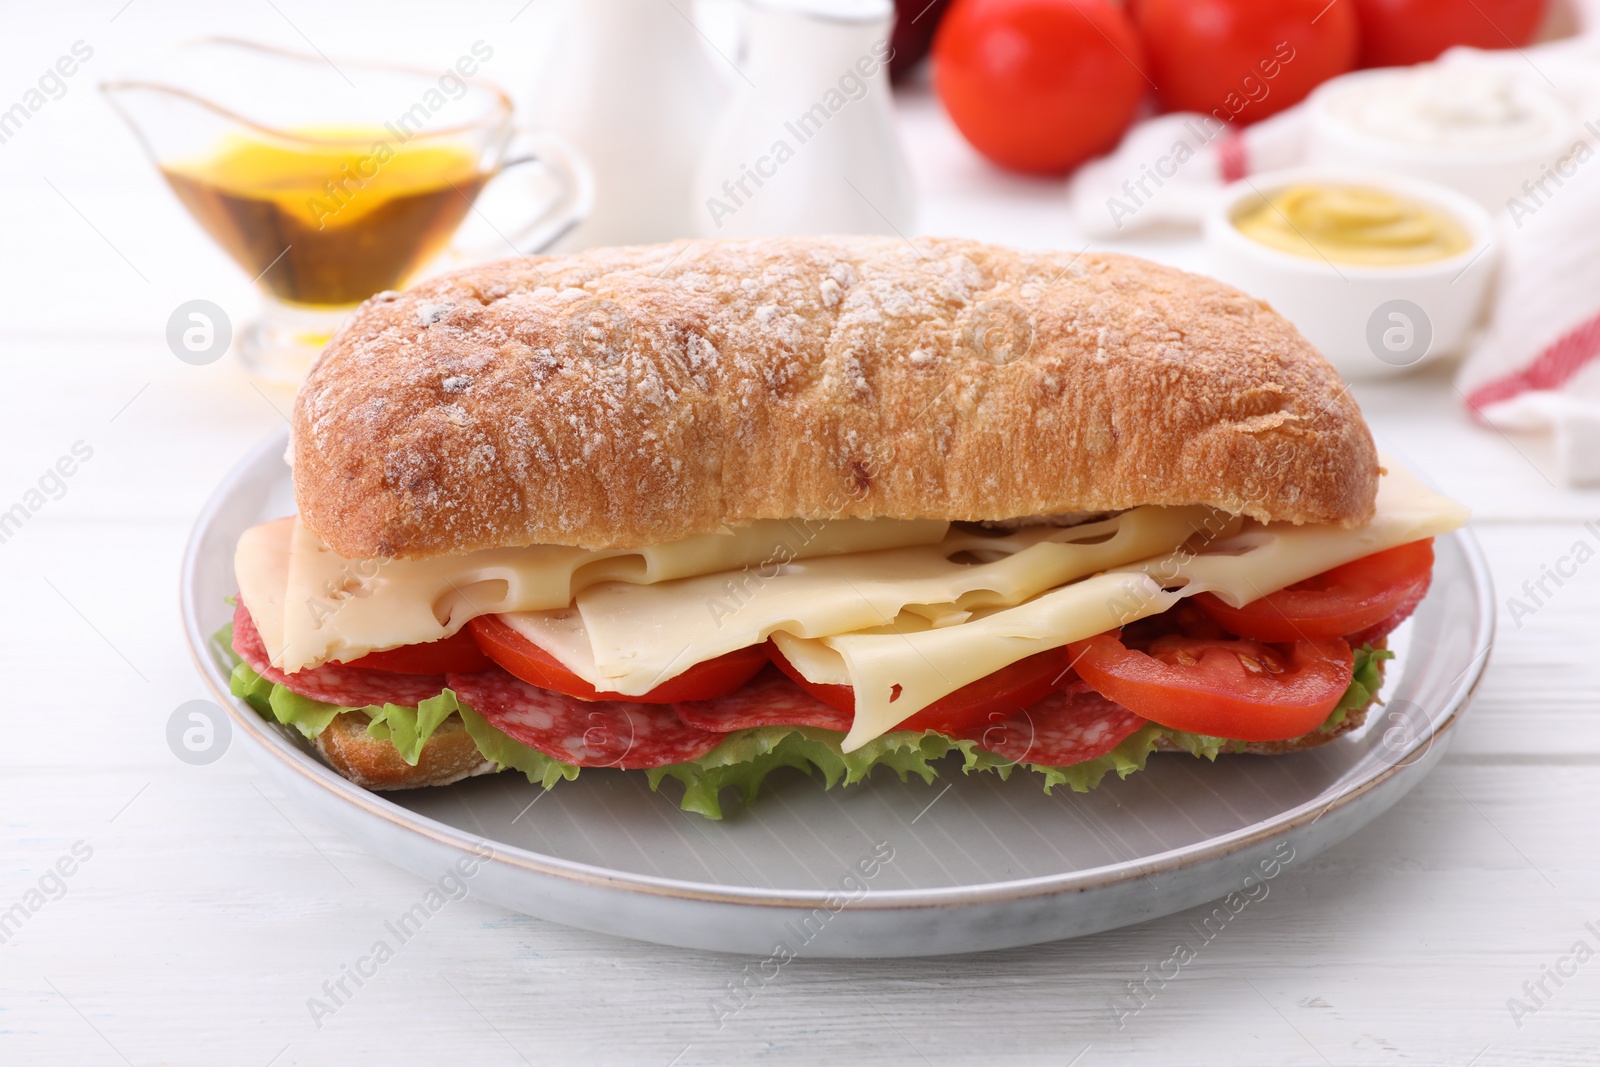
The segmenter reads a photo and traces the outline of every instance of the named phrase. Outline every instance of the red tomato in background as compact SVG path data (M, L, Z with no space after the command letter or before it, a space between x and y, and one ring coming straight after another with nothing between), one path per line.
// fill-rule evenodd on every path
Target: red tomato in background
M1545 14L1548 0L1354 0L1362 40L1361 63L1365 67L1407 65L1432 60L1451 46L1464 45L1486 49L1517 47L1530 43Z
M934 44L936 90L953 122L971 144L994 163L1011 170L1040 175L1063 174L1084 161L1117 145L1150 85L1143 72L1144 52L1128 18L1107 0L956 0L941 22Z
M1303 100L1319 83L1355 68L1360 47L1357 17L1351 3L1325 0L1138 0L1137 21L1162 110L1204 112L1246 126Z

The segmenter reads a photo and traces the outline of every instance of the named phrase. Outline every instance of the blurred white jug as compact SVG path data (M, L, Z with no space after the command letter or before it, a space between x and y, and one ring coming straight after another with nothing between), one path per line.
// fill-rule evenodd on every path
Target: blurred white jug
M694 235L696 227L689 195L696 164L726 97L726 82L735 72L717 70L721 61L709 50L692 20L693 0L582 0L573 5L567 34L559 43L531 109L543 127L560 133L584 152L594 172L597 196L590 216L557 245L564 249L661 241Z
M745 0L743 77L734 80L732 97L702 157L694 185L693 207L700 235L733 237L829 233L911 234L915 224L915 193L895 126L887 70L894 8L890 0Z

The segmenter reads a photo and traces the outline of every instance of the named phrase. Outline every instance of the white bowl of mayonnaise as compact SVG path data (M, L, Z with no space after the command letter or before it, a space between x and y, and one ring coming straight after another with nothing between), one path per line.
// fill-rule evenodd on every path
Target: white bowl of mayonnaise
M1307 100L1306 156L1308 164L1378 169L1439 182L1466 194L1493 212L1506 208L1512 197L1526 197L1577 144L1576 118L1564 103L1540 84L1467 54L1446 62L1352 72L1324 83Z
M1436 183L1374 170L1309 167L1262 173L1224 188L1205 220L1205 238L1214 274L1268 304L1291 321L1347 379L1392 376L1459 349L1479 319L1496 260L1495 224L1489 213L1471 197Z

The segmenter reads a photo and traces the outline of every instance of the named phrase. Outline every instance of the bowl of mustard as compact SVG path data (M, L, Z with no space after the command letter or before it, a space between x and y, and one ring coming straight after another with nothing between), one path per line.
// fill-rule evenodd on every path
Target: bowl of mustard
M1283 313L1348 379L1395 375L1460 349L1480 316L1495 267L1495 225L1488 212L1468 196L1433 182L1376 171L1304 168L1260 174L1227 186L1206 219L1206 242L1214 273Z

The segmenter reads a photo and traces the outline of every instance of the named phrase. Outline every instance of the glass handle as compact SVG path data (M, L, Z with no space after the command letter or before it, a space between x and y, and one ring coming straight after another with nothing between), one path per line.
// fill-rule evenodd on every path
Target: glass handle
M549 172L559 190L556 196L532 218L511 234L499 233L499 239L483 247L454 246L454 254L473 260L500 258L506 255L534 255L543 252L589 216L594 204L595 186L592 170L581 152L567 141L553 134L520 129L513 139L507 158L498 167L491 182L498 181L505 172L517 167L537 165Z

